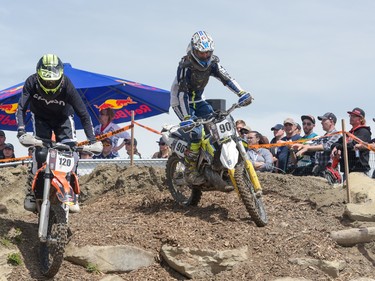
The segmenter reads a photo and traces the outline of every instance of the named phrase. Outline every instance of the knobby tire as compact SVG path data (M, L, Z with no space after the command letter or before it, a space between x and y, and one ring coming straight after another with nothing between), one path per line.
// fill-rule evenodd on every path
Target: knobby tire
M63 261L64 255L65 247L68 241L67 235L68 229L66 219L66 215L64 209L59 205L51 205L50 210L50 214L49 218L47 235L48 239L47 242L41 242L40 247L40 256L41 272L45 277L51 278L55 276L58 272ZM48 242L49 239L54 239L57 241L54 243Z
M172 154L168 159L166 166L166 176L168 188L172 196L177 203L182 206L197 206L200 200L202 195L202 191L195 187L189 186L186 184L182 186L177 184L178 180L182 181L183 177L184 170L180 168L184 167L180 159L176 154Z
M257 226L260 227L267 225L268 221L267 215L261 197L258 198L256 197L254 187L246 170L243 165L236 165L234 177L237 184L238 190L241 198L250 216Z

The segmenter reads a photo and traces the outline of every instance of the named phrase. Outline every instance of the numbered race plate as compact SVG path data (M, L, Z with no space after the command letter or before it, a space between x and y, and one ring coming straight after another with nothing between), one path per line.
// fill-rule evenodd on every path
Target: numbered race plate
M178 140L176 143L176 145L174 147L174 152L180 157L184 157L185 149L186 151L188 143L187 142L182 140Z
M50 149L49 152L49 161L50 169L56 171L63 172L67 173L73 170L74 164L74 157L72 156L63 155L63 154L54 149Z
M218 131L219 139L221 140L225 139L229 137L235 133L234 129L232 125L233 123L226 119L224 119L224 120L218 123L216 123L217 133Z

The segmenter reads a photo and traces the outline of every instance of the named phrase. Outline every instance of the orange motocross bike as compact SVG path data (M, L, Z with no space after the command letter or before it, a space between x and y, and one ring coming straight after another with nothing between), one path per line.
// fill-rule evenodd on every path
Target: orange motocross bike
M20 143L27 147L43 147L47 148L47 154L46 161L43 165L35 174L32 185L36 201L36 211L39 217L38 222L38 235L40 242L40 261L41 271L44 276L51 278L57 274L62 263L65 249L68 242L68 238L71 234L68 224L69 212L69 207L73 205L77 202L77 196L80 192L80 189L77 176L74 172L78 156L74 157L77 151L87 151L97 153L99 151L92 151L90 145L76 148L72 148L66 144L45 142L29 134L25 134L19 138Z

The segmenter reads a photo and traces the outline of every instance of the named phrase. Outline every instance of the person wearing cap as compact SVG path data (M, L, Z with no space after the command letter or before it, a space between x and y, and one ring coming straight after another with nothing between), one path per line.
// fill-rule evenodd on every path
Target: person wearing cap
M315 118L311 115L301 115L302 127L305 135L300 138L305 139L310 139L315 137L318 136L313 130L314 130L315 124Z
M155 152L152 157L152 159L161 158L169 158L169 157L172 153L172 152L169 146L164 142L163 138L160 138L157 142L159 146L159 151Z
M133 154L133 159L140 159L142 158L140 153L139 152L137 148L137 141L134 137L133 142L133 151L132 153L131 146L131 140L124 140L126 152L127 152L128 156L127 158L130 159L131 154Z
M14 146L13 145L9 143L5 143L3 151L3 154L0 159L10 159L15 158L14 150Z
M299 176L310 175L312 174L312 170L315 164L315 152L307 152L307 151L302 155L297 156L297 161L296 165L297 165L296 169L293 171L293 175ZM311 115L302 115L301 117L303 132L304 130L304 136L301 137L301 141L303 139L307 140L304 144L312 143L312 142L308 140L318 136L313 130L314 130L315 124L315 118ZM292 146L294 150L295 150L295 146ZM301 144L296 144L299 145L303 145Z
M120 126L116 124L113 122L115 115L115 111L111 108L104 108L106 109L102 109L99 113L99 125L95 126L94 130L94 134L97 136L112 132L120 129ZM112 141L112 151L115 156L115 157L119 157L119 153L117 152L126 144L122 143L122 144L118 146L118 140L121 138L125 140L125 139L129 139L131 138L129 133L125 131L120 133L113 135L109 137Z
M315 152L315 159L314 166L310 174L317 176L323 176L323 173L326 168L332 161L330 156L331 152L331 147L333 143L337 142L340 137L340 134L335 134L338 132L335 126L337 119L335 115L330 112L328 112L323 115L316 118L321 121L322 129L326 132L323 137L318 139L312 143L302 144L297 144L292 147L298 150L297 154L296 152L297 157L305 155L306 152Z
M348 160L349 172L361 172L366 173L370 170L369 161L369 150L367 149L359 148L356 146L357 142L349 137L347 139L347 146ZM365 113L361 108L355 107L352 111L348 111L350 119L350 123L352 127L349 132L361 140L367 143L371 142L371 131L370 127L366 126ZM341 157L341 154L343 150L343 139L341 136L338 141L331 145L332 150L331 157L340 157L340 172L345 172L344 165L344 157Z
M246 142L247 140L247 134L251 131L252 131L250 127L246 125L244 127L240 128L239 132L239 136L245 140Z
M79 158L82 159L93 159L93 153L92 153L88 151L81 151L79 154Z
M278 142L284 135L285 134L284 127L282 124L277 124L271 128L271 130L273 133L274 137L271 139L270 144L274 144ZM276 162L277 160L276 156L277 154L278 147L275 146L270 148L270 151L273 156L273 161Z
M292 168L294 165L294 152L290 150L290 145L286 144L289 142L295 141L301 138L299 134L296 134L297 123L291 118L286 118L283 123L286 136L282 138L277 142L281 143L284 142L285 144L284 146L280 146L278 149L276 157L278 158L277 165L278 170L279 170L285 173L290 173Z
M94 155L93 158L94 159L113 159L118 157L112 152L113 144L111 139L110 138L106 138L102 140L103 148L102 152L98 155Z

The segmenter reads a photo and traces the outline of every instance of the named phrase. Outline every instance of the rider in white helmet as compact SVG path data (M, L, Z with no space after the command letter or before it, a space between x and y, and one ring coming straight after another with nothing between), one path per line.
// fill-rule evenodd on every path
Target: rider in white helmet
M177 115L181 121L181 126L189 125L194 117L205 117L212 113L213 109L209 103L204 100L203 91L209 80L210 76L213 76L219 80L233 92L240 97L246 93L233 78L231 78L227 72L219 63L219 58L213 54L214 48L214 42L211 36L205 31L198 31L193 34L187 49L187 54L180 61L177 71L177 75L172 85L171 92L171 105ZM196 161L198 157L203 133L203 129L201 125L189 133L189 147L185 157L185 178L189 184L198 185L202 184L204 180L203 176L199 175L196 169ZM247 98L245 103L251 103L252 98Z

